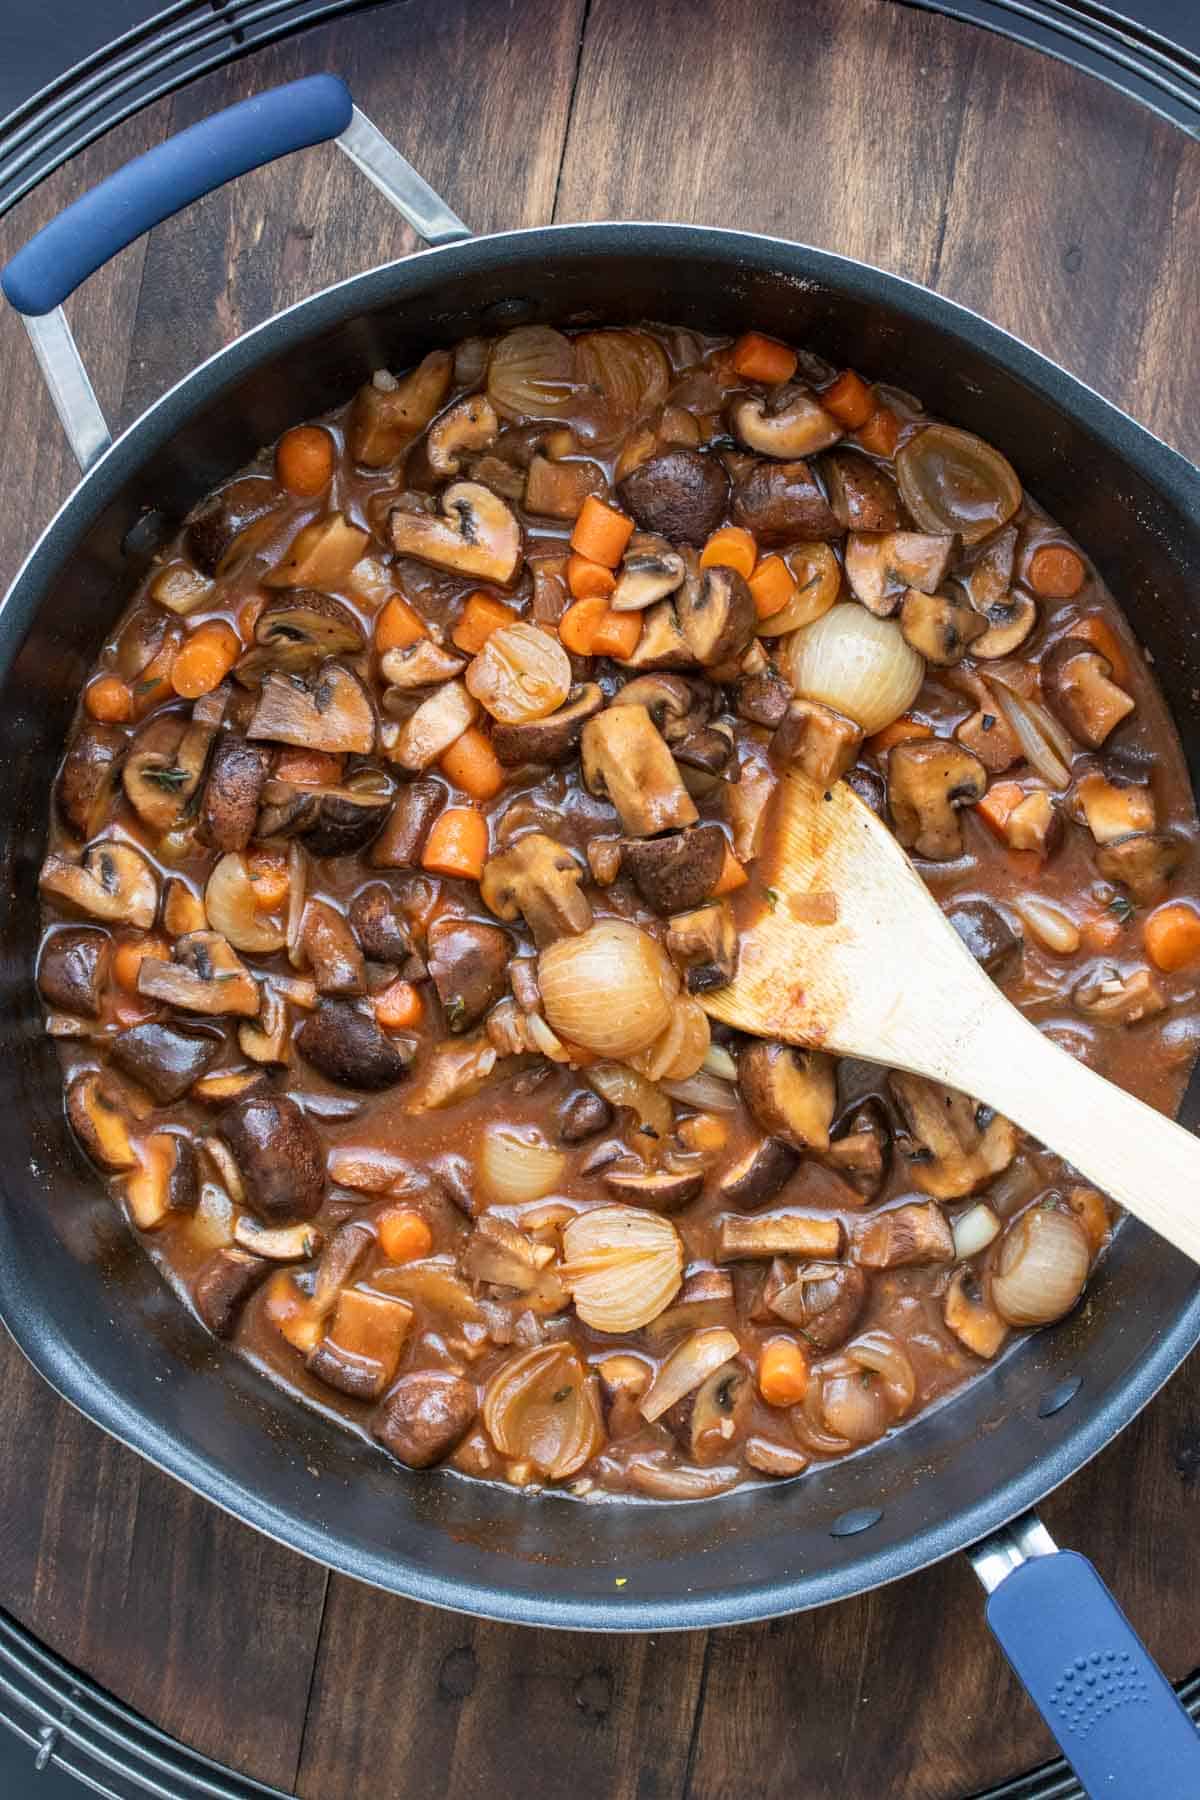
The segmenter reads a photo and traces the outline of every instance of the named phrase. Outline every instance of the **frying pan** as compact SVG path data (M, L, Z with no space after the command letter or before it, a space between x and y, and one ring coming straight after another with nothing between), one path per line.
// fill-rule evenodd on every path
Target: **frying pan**
M1088 549L1149 650L1185 744L1194 787L1200 777L1200 472L1068 374L970 312L887 273L793 243L705 227L612 223L527 230L475 239L360 113L335 77L317 76L228 109L131 164L50 224L6 269L1 285L24 319L82 467L83 479L36 544L0 606L0 743L10 775L0 831L0 1317L30 1361L58 1392L110 1433L246 1523L332 1568L408 1597L514 1623L588 1629L660 1630L745 1623L850 1597L967 1547L990 1597L989 1618L1086 1785L1157 1800L1200 1792L1195 1731L1087 1562L1054 1546L1030 1508L1099 1451L1145 1405L1200 1338L1200 1274L1131 1219L1098 1269L1088 1307L1024 1343L978 1382L878 1446L792 1481L698 1503L580 1503L398 1469L351 1434L283 1394L207 1336L161 1282L74 1146L64 1121L57 1058L42 1031L33 978L47 796L81 680L148 559L196 500L294 422L334 407L380 366L400 367L462 336L537 321L669 319L713 331L770 331L919 393L930 410L982 434L1016 462L1030 490ZM434 248L344 281L269 320L194 369L112 443L61 312L61 300L120 247L218 183L286 152L330 138L343 148ZM1181 1117L1200 1120L1200 1081L1193 1076Z

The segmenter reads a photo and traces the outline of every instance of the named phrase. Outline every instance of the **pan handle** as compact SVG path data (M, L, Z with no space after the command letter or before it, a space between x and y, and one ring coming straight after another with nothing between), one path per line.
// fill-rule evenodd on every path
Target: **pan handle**
M469 237L469 230L354 103L344 81L325 73L281 86L220 111L129 162L66 208L27 242L0 273L0 289L23 320L57 411L81 469L86 470L107 448L112 439L61 306L82 282L142 234L226 182L293 151L333 140L427 243L438 244Z
M988 1593L987 1620L1011 1664L1088 1794L1115 1800L1192 1800L1200 1793L1200 1734L1091 1562L1076 1552L1059 1550L1035 1513L1018 1519L969 1551L977 1575Z

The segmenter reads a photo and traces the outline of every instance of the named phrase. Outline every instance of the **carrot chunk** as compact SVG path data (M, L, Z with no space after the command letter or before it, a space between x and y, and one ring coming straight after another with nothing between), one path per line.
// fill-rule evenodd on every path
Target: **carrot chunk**
M1024 791L1017 782L1002 782L992 784L974 809L996 836L1003 840L1008 818L1025 797Z
M200 625L192 632L174 660L171 670L171 682L177 694L184 698L195 699L216 689L229 673L241 652L242 646L237 634L225 621L213 620Z
M592 654L625 659L632 656L640 639L643 627L643 618L640 612L617 612L607 608L593 632L591 643Z
M400 595L396 594L389 599L380 612L375 625L375 644L379 653L384 655L388 650L406 648L427 635L426 627L418 614Z
M488 853L488 827L483 815L472 807L451 807L444 810L435 821L429 833L421 858L421 866L430 873L479 881Z
M332 480L335 458L334 444L329 432L318 426L299 426L284 432L276 448L276 473L281 484L292 493L301 497L315 497L323 492Z
M383 1030L406 1030L420 1025L424 1009L422 998L417 988L412 983L398 978L374 996L374 1009L376 1020Z
M872 414L865 424L854 433L855 441L864 449L876 455L889 458L894 455L901 426L899 418L889 407L880 405Z
M573 597L577 600L600 597L607 598L615 590L616 578L612 569L574 552L567 560L566 575L568 586Z
M791 570L781 556L773 554L762 559L749 577L748 584L759 619L766 619L781 611L796 594L796 583Z
M832 383L820 392L819 399L823 408L849 429L859 429L867 424L876 408L875 391L853 370L847 369L840 373Z
M723 865L718 880L712 891L711 897L716 898L731 892L747 884L749 878L746 871L726 844Z
M576 519L570 540L571 548L581 556L610 568L615 568L620 561L635 526L631 518L592 495L587 495Z
M170 960L170 947L162 938L152 935L144 935L137 938L126 940L116 945L112 958L112 975L116 984L130 994L136 994L138 990L138 974L143 960Z
M1171 972L1192 966L1200 960L1200 914L1187 902L1175 901L1158 907L1147 919L1143 928L1143 938L1148 956L1161 971Z
M511 608L488 594L476 590L468 596L462 614L451 635L452 641L458 649L469 655L477 655L495 629L514 623L517 616Z
M421 1259L429 1254L433 1241L430 1227L421 1214L410 1208L392 1208L381 1214L377 1222L380 1246L389 1261L402 1263Z
M504 785L504 771L486 734L472 725L442 754L440 767L449 780L475 800L484 801L494 797Z
M783 1407L795 1405L805 1398L809 1381L809 1364L801 1347L791 1339L774 1339L763 1348L759 1361L758 1380L760 1394L768 1405Z
M605 596L597 596L577 601L561 616L558 627L560 641L567 650L575 654L584 656L593 654L593 639L596 631L610 611Z
M1081 557L1069 546L1058 544L1046 544L1038 548L1030 559L1027 571L1027 581L1038 597L1052 599L1069 599L1078 593L1085 579L1086 569Z
M795 373L798 360L796 353L781 342L756 332L749 332L740 337L733 347L732 364L734 371L744 379L773 384L789 381Z
M133 710L133 697L128 685L117 676L109 674L100 677L90 683L85 693L84 701L87 712L96 720L106 723L121 723L131 718Z
M733 568L749 581L757 562L757 546L752 533L742 527L727 526L719 529L706 541L700 556L700 567L723 566Z

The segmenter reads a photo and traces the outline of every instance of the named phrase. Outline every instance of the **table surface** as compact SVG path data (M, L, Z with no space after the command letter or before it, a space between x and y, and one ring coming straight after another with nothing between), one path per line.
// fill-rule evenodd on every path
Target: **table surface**
M0 227L0 257L73 194L165 134L259 88L325 67L345 73L363 106L476 230L603 217L685 219L797 237L900 272L973 306L1068 366L1184 452L1200 459L1192 324L1200 307L1200 145L1088 76L980 30L883 0L492 0L406 0L316 30L196 84L131 121L55 176ZM1053 1747L982 1625L980 1592L964 1558L834 1609L754 1627L656 1638L538 1633L421 1609L329 1574L238 1525L113 1443L59 1402L0 1337L0 1602L53 1647L163 1727L223 1762L313 1800L468 1795L525 1784L536 1745L541 1797L844 1796L846 1800L935 1800L968 1794L1038 1763ZM314 288L412 249L411 235L330 147L246 178L122 254L69 307L109 419L128 422L185 367ZM1044 1506L1050 1530L1092 1557L1172 1678L1200 1666L1200 1629L1185 1549L1200 1495L1200 1379L1195 1365L1180 1374L1123 1437ZM5 417L0 581L68 490L74 474L18 326L0 317L0 416Z

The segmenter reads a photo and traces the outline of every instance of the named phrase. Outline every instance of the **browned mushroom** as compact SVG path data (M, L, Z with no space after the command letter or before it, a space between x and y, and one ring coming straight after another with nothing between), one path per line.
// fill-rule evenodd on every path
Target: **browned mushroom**
M201 1322L217 1337L225 1338L232 1336L244 1306L271 1270L272 1264L233 1245L218 1250L200 1270L192 1291L193 1302Z
M946 1326L970 1352L988 1360L997 1354L1008 1334L1008 1325L991 1305L977 1271L968 1265L956 1270L946 1291L943 1312Z
M128 843L104 839L89 846L78 865L52 852L47 857L39 877L41 893L67 903L96 918L113 923L126 923L147 931L155 923L159 894L157 878L145 858Z
M962 854L963 841L958 809L981 799L987 788L987 772L977 757L956 743L934 738L897 744L888 755L888 798L894 828L901 846L931 860L951 860Z
M799 1165L799 1153L779 1138L763 1138L740 1155L722 1173L719 1184L720 1197L728 1205L739 1207L757 1207L776 1197Z
M146 956L138 968L138 992L145 997L162 1000L181 1009L211 1016L230 1015L257 1017L261 1002L258 986L225 938L212 930L190 934L175 941L170 963Z
M342 588L349 583L352 571L363 556L370 541L370 533L364 528L354 525L338 511L303 526L289 545L286 554L262 578L263 586L323 590Z
M477 482L458 481L444 490L440 498L442 516L393 507L387 526L392 547L399 553L468 576L508 585L518 572L521 560L521 530L513 511L505 501Z
M580 934L592 925L592 908L579 888L585 873L573 854L542 832L527 833L506 851L487 860L479 885L483 901L499 918L510 921L523 916L539 949L561 936Z
M108 816L128 744L125 734L115 727L84 720L75 732L57 777L55 789L58 809L63 820L78 837L87 840L101 829Z
M665 538L645 532L634 534L623 558L619 575L609 603L616 611L640 611L679 589L689 569L684 556L672 548Z
M771 1477L783 1479L793 1477L803 1472L809 1465L809 1458L796 1447L753 1432L747 1437L742 1453L746 1463L759 1472Z
M260 613L254 627L254 646L239 659L234 672L239 682L248 687L258 686L270 670L282 673L305 673L327 659L355 655L365 647L362 629L350 609L327 594L299 589L269 603Z
M443 917L432 923L428 935L428 968L452 1033L468 1031L508 989L507 966L513 950L511 936L499 927L471 920Z
M988 628L987 621L968 605L944 594L927 594L915 588L909 588L904 595L899 614L901 630L907 642L930 663L940 667L956 665Z
M418 366L399 381L381 368L357 394L351 411L347 435L349 450L357 462L368 468L380 468L396 459L409 441L428 426L445 400L451 381L454 360L450 352L439 350L428 354Z
M742 1047L738 1059L738 1083L746 1103L761 1130L798 1150L827 1149L835 1105L835 1064L829 1055L766 1040L753 1040Z
M659 1344L684 1332L715 1326L731 1327L735 1323L733 1278L727 1270L713 1268L697 1268L687 1275L672 1304L643 1327L647 1340L653 1344Z
M1135 708L1134 698L1113 681L1111 663L1088 639L1067 637L1054 644L1042 661L1042 683L1048 703L1067 729L1079 742L1092 749L1100 748L1112 732Z
M845 534L843 526L830 507L807 462L800 460L780 464L758 463L736 483L731 503L734 522L751 531L761 548L770 548L800 541L833 540Z
M1011 594L994 601L984 609L979 609L986 629L973 640L970 652L974 658L989 660L1012 655L1030 635L1039 618L1035 597L1022 590L1014 590Z
M1024 759L1024 751L1015 731L984 684L979 683L980 704L977 711L955 728L954 738L966 749L976 755L991 775L1001 774Z
M339 1295L331 1324L322 1340L308 1354L306 1361L311 1373L328 1385L359 1400L379 1399L394 1377L413 1319L413 1308L401 1299L348 1287Z
M439 1461L456 1448L466 1434L479 1411L475 1385L463 1377L442 1370L426 1369L402 1375L387 1397L373 1426L374 1437L400 1462L411 1468L426 1468Z
M311 1223L305 1222L282 1225L264 1225L248 1215L241 1215L235 1223L234 1240L239 1247L274 1263L292 1263L308 1261L320 1253L324 1245L324 1235Z
M605 704L603 691L597 683L586 683L571 688L563 705L545 718L509 723L496 721L492 733L492 746L499 761L507 768L529 763L561 763L576 751L585 724L602 710Z
M1046 789L1037 789L1027 794L1008 814L1003 823L1003 837L1012 850L1033 852L1043 859L1054 850L1062 837L1062 817L1053 796Z
M369 754L375 742L375 716L363 683L349 670L335 662L329 662L307 677L268 673L261 690L259 702L247 730L247 737L333 753Z
M98 1018L107 977L112 941L106 932L90 927L61 927L43 941L38 964L37 985L47 1006L77 1017Z
M614 1119L613 1109L606 1100L588 1087L570 1093L558 1110L558 1133L561 1143L572 1144L583 1142L609 1127Z
M938 1200L962 1198L1008 1167L1017 1151L1017 1134L1009 1120L982 1107L963 1093L908 1073L892 1071L888 1084L908 1130L902 1144L916 1186Z
M792 699L771 740L769 752L773 764L780 769L795 767L825 788L853 767L863 740L864 732L854 721L816 700Z
M581 458L565 461L539 455L532 459L524 486L523 502L527 513L541 517L574 520L588 496L602 497L608 492L608 483L602 466L589 459Z
M716 1260L721 1262L790 1256L830 1259L840 1257L843 1246L843 1228L837 1217L778 1213L747 1218L734 1214L723 1214L717 1219Z
M647 459L620 480L617 490L619 500L643 530L659 534L672 542L701 546L722 521L728 501L729 483L724 467L716 457L687 449L670 449Z
M252 553L270 534L282 518L286 497L273 480L259 476L246 476L237 479L202 504L189 520L184 530L184 546L195 565L206 576L224 575Z
M643 898L652 909L664 915L697 907L711 895L721 875L727 848L726 836L718 825L708 822L653 838L623 840L621 848L621 872L630 875Z
M684 787L669 747L655 728L644 706L623 705L608 708L585 724L580 738L584 780L590 792L608 799L617 810L626 833L638 837L693 824L699 816L694 803Z
M196 1152L190 1139L171 1132L157 1132L149 1136L140 1147L137 1166L120 1184L131 1222L141 1231L158 1230L172 1214L181 1215L194 1212L199 1201L200 1187Z
M719 565L698 570L684 582L676 599L676 612L682 634L694 660L704 667L718 667L739 655L752 640L758 620L756 609L745 578L734 569Z
M669 597L654 604L643 615L643 628L632 657L617 659L624 668L639 670L677 670L693 666L694 658L682 632L674 599Z
M616 1198L649 1211L664 1214L674 1214L693 1202L703 1190L705 1176L703 1168L676 1170L665 1168L647 1168L633 1159L620 1159L603 1170L604 1184Z
M672 1432L690 1463L704 1467L717 1463L728 1456L745 1435L753 1413L754 1393L750 1373L732 1358L706 1377L704 1381L667 1410L661 1420Z
M784 461L811 456L837 442L843 434L843 427L805 387L789 384L777 387L766 395L747 395L735 401L730 409L730 424L736 437L752 451Z
M439 685L462 674L467 665L467 659L443 648L428 637L422 637L412 644L387 651L380 659L380 674L390 685L383 698L384 710L402 715L410 703L408 697L413 691Z
M355 895L348 908L348 919L365 957L380 963L400 965L412 954L412 941L409 929L389 886L382 882L373 882Z
M479 715L479 705L461 680L453 680L440 687L419 705L402 726L388 750L389 759L410 772L420 772L428 768L450 748Z
M1167 1003L1158 983L1149 969L1142 968L1122 977L1115 974L1098 979L1088 978L1076 985L1072 994L1072 1003L1076 1011L1096 1024L1126 1027L1164 1011Z
M375 868L410 869L418 866L420 854L432 823L446 803L446 788L436 780L417 780L402 786L384 826L370 849L368 861Z
M1067 805L1071 817L1087 826L1096 842L1102 845L1137 833L1154 831L1157 821L1154 794L1148 785L1121 779L1109 779L1099 768L1082 771L1077 777Z
M953 1235L941 1209L934 1201L902 1205L876 1215L857 1229L853 1247L855 1259L861 1267L882 1269L951 1262L955 1256Z
M242 737L230 732L219 737L213 752L201 807L201 831L208 843L221 852L243 851L253 837L261 793L267 778L270 760L268 752L248 743Z
M734 704L739 717L751 723L774 729L783 721L792 697L792 690L787 680L772 667L760 673L742 676L734 685Z
M945 578L958 540L953 535L917 533L906 531L860 533L852 530L845 547L845 575L856 598L879 616L892 616L909 588L928 594L935 593Z
M995 979L1002 980L1014 973L1021 962L1023 951L1023 936L1012 928L996 907L983 900L968 900L957 903L947 914L947 919L981 967Z
M305 905L300 934L301 947L311 967L318 993L353 997L363 993L365 986L365 972L363 955L345 918L327 902L310 898Z
M223 1038L215 1032L191 1031L167 1022L149 1021L129 1028L114 1036L109 1047L110 1060L116 1067L146 1088L160 1104L169 1104L182 1098L218 1057L223 1047Z
M112 1079L92 1071L78 1075L68 1083L65 1096L67 1118L72 1129L89 1158L100 1167L107 1170L123 1170L135 1166L137 1159L130 1137L130 1127L133 1122L126 1096Z
M830 507L842 526L849 531L890 533L899 532L902 522L902 509L894 481L885 471L862 454L850 449L840 449L823 458L821 465Z
M753 860L760 853L768 804L777 784L777 776L761 764L748 761L742 764L738 780L725 788L723 795L723 809L731 828L734 854L742 864Z
M877 1198L887 1173L890 1160L891 1136L883 1109L878 1100L869 1100L851 1111L834 1130L829 1148L822 1160L865 1200Z
M1176 833L1169 831L1156 831L1136 834L1111 841L1096 852L1096 867L1103 876L1126 887L1137 904L1148 905L1161 898L1173 876L1186 860L1187 848L1185 841Z
M263 840L298 837L317 856L343 856L363 848L378 833L390 813L394 788L390 779L379 769L364 766L346 777L340 786L312 787L273 778L263 788L255 836Z
M434 474L443 479L460 473L462 453L487 449L495 443L500 427L495 410L486 395L478 393L459 399L429 426L424 440L429 464Z
M161 835L175 827L199 788L225 704L225 695L217 693L198 699L191 719L185 712L157 713L135 733L122 768L124 794L140 819Z
M295 1041L302 1055L330 1080L346 1086L373 1092L395 1084L409 1074L416 1052L410 1041L384 1035L372 1017L347 1000L324 998L300 1028Z
M252 1061L261 1064L283 1065L290 1060L291 1040L291 1020L287 1002L281 993L268 986L263 989L260 1013L256 1021L243 1021L238 1027L238 1043L242 1053Z
M738 933L732 910L726 901L717 899L671 917L665 940L666 948L677 968L683 973L687 990L694 994L710 992L731 982L737 970L738 956Z
M753 1315L763 1323L777 1317L801 1331L817 1350L828 1352L835 1349L847 1339L857 1323L866 1300L868 1281L861 1268L851 1264L815 1260L796 1266L781 1259L774 1262L765 1279Z
M312 1220L320 1210L325 1190L324 1153L319 1135L297 1103L287 1095L261 1091L247 1095L227 1108L218 1120L217 1133L234 1159L248 1204L266 1225Z

